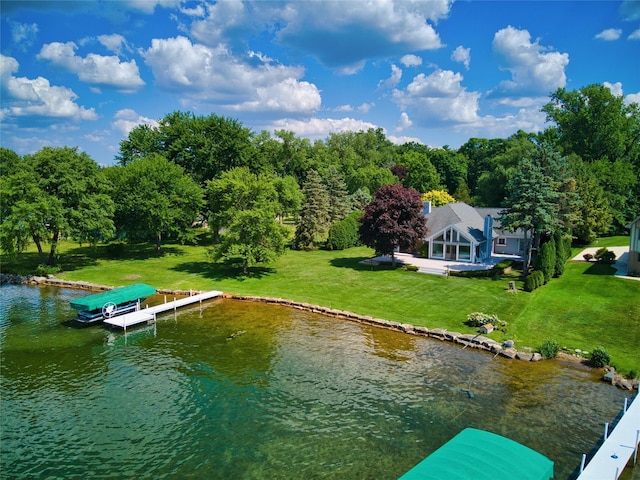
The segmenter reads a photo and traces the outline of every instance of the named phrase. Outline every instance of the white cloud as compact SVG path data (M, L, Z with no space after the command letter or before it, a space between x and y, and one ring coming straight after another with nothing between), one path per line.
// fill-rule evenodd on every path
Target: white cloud
M633 32L626 38L629 40L640 40L640 29L638 29Z
M12 38L14 45L23 50L32 45L35 41L38 31L38 25L34 23L30 24L26 24L17 22L13 22L11 25Z
M422 64L422 58L418 56L412 54L408 54L401 57L400 61L405 67L409 67L418 66Z
M358 111L364 113L368 113L375 105L375 103L369 103L365 102L358 106L357 109Z
M470 56L471 48L464 48L463 46L459 46L452 52L451 59L459 63L463 63L466 69L469 70L470 66L471 57Z
M607 87L614 96L622 96L623 94L622 84L621 82L617 82L613 84L610 83L605 81L603 84L606 88Z
M421 139L416 137L402 136L386 135L387 139L396 145L402 145L408 143L415 143L419 144L424 145L424 143Z
M348 104L344 104L346 105L341 105L332 109L333 111L338 112L352 112L354 111L354 107Z
M296 135L312 139L325 139L332 133L366 131L372 129L380 128L377 125L357 119L347 117L342 119L320 118L312 118L307 120L289 119L283 119L275 121L266 129L273 131L282 129L295 132Z
M112 87L127 93L133 93L146 83L140 78L138 67L135 61L123 62L116 56L105 56L94 54L89 54L85 57L78 56L74 53L78 47L74 42L61 43L55 42L44 45L36 58L48 60L53 64L64 68L78 76L79 80L87 83Z
M403 71L395 65L393 63L391 66L391 73L390 77L385 80L379 81L377 88L380 89L388 89L395 88L401 80Z
M530 33L526 30L519 30L510 26L497 32L494 37L493 48L501 69L510 71L512 77L510 81L502 81L495 92L501 95L538 94L544 94L566 85L565 67L569 64L569 54L555 52L546 47L540 45L537 41L532 43Z
M360 2L290 2L280 11L282 28L276 33L275 40L305 54L313 55L322 63L332 68L343 68L370 58L399 54L408 51L431 50L441 48L442 44L438 35L429 21L434 22L448 14L452 3L448 0L425 2L403 2L381 1L364 3ZM258 6L270 2L258 2Z
M640 105L640 92L632 94L628 94L625 98L625 103L629 105L632 103L636 103L634 104Z
M195 99L223 106L233 111L250 111L300 113L311 113L318 110L321 105L320 92L314 84L300 80L304 73L303 67L290 67L279 64L257 53L251 53L245 62L233 56L224 46L211 48L201 44L192 44L190 40L181 36L169 39L153 39L151 47L143 53L146 62L152 69L157 86L175 92L184 99Z
M111 124L112 128L120 132L123 136L127 136L133 129L139 125L145 124L155 128L159 125L156 120L146 117L140 115L131 109L121 109L115 113L113 122Z
M410 119L406 112L402 112L399 120L397 125L396 126L396 131L400 132L410 127L413 123Z
M109 50L117 55L121 55L123 50L128 51L132 50L123 36L119 34L113 34L109 35L101 35L97 37L99 42Z
M227 45L233 36L247 38L247 32L257 29L262 22L261 17L259 13L252 15L253 11L249 12L245 3L238 1L224 1L213 4L206 4L206 18L195 22L191 26L191 34L194 39L203 44L209 46L214 47L222 43ZM261 6L257 6L258 13ZM202 11L200 16L205 16Z
M461 74L446 70L438 69L428 76L422 73L415 77L405 90L394 90L392 97L401 110L410 113L412 118L420 124L426 124L430 122L445 123L465 123L478 121L478 101L481 93L468 91L461 84L463 78Z
M192 8L184 7L185 6L180 7L180 11L185 15L192 17L204 17L206 12L205 13L205 9L203 5L198 5Z
M18 70L19 64L15 58L5 56L0 54L0 77L3 95L3 104L8 104L7 108L2 109L2 118L31 116L59 118L66 118L74 120L95 120L97 116L93 108L86 109L75 103L77 96L72 90L65 87L52 86L47 78L39 77L31 79L24 77L16 77L12 75Z
M622 33L622 29L609 28L611 29L606 29L599 33L595 35L595 38L606 41L614 41L619 39Z

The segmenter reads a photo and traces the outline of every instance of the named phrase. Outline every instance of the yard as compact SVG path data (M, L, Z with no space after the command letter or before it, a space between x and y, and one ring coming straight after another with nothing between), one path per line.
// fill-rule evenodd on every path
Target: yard
M361 265L360 261L374 256L372 250L362 247L341 251L290 251L271 265L252 269L248 276L240 276L238 271L209 262L205 246L168 245L161 256L155 256L153 245L83 247L64 242L60 249L60 263L64 270L57 277L110 285L122 285L138 282L149 283L157 288L207 290L214 289L231 293L265 296L306 302L391 320L460 332L476 332L464 323L468 314L477 311L496 315L508 324L504 330L496 330L488 336L499 341L513 339L518 349L529 347L535 350L546 340L555 340L563 347L588 351L601 344L610 353L613 365L623 372L640 372L640 282L613 277L612 267L583 262L569 262L562 277L531 293L524 292L517 276L506 276L495 279L472 279L426 275L397 268ZM2 258L3 271L23 274L34 270L39 260L33 251L14 258ZM626 237L601 240L598 246L624 245ZM508 291L509 281L515 281L520 290L516 293Z

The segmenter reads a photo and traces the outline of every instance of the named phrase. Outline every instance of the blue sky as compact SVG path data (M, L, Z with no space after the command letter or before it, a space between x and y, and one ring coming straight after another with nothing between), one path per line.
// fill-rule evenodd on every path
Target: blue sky
M381 127L393 142L415 141L434 147L448 145L455 149L472 137L503 138L520 129L534 133L546 127L540 108L559 86L572 91L593 83L605 84L617 95L624 95L626 101L640 103L640 1L305 1L212 2L172 0L84 1L1 1L0 96L1 145L22 154L32 153L45 146L77 146L103 165L113 164L121 140L139 123L152 124L174 110L233 117L255 132L285 129L311 139L324 139L331 133Z

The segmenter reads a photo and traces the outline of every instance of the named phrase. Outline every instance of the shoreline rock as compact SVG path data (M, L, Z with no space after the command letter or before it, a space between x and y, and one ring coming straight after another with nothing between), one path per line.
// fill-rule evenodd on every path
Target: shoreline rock
M537 362L542 360L542 356L538 353L533 353L529 351L518 351L509 345L505 345L482 335L464 334L457 332L451 332L441 328L430 329L427 327L387 320L307 303L278 298L223 293L222 298L230 300L258 302L279 305L319 314L405 333L407 334L426 337L461 345L465 348L473 348L505 358L528 362ZM25 277L9 274L0 274L0 285L7 283L12 284L41 285L99 291L109 290L116 287L89 283L81 281L70 281L59 279L53 276L29 276ZM602 379L619 388L629 390L638 390L638 379L630 380L620 374L614 374L611 378L607 377ZM189 296L196 291L157 289L157 294ZM560 353L559 358L570 362L584 364L584 358Z

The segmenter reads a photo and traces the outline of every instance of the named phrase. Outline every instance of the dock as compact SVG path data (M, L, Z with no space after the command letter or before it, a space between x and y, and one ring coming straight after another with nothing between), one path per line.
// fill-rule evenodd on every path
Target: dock
M625 403L621 417L614 429L609 433L607 424L605 424L604 441L588 464L584 466L587 455L583 455L578 480L617 480L629 462L629 460L633 455L633 465L636 466L640 436L640 395L636 395L631 404L625 398Z
M146 323L155 320L157 314L169 311L174 311L181 307L198 303L207 300L221 296L224 293L220 291L210 291L192 295L179 299L167 302L165 296L165 302L162 304L146 308L130 313L103 320L109 326L121 328L125 330L129 327L142 323Z

